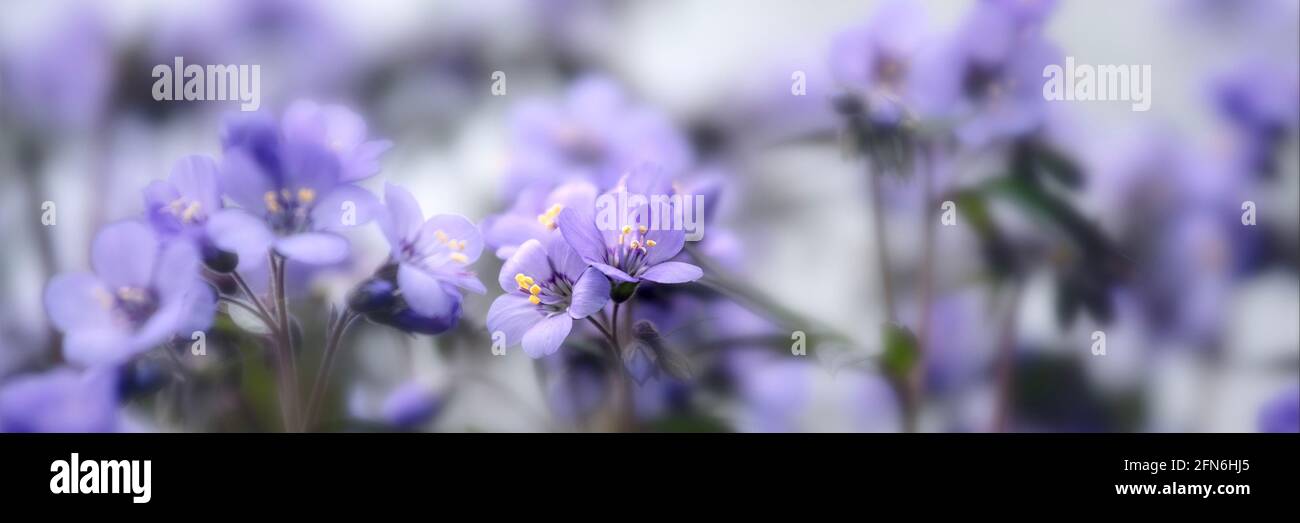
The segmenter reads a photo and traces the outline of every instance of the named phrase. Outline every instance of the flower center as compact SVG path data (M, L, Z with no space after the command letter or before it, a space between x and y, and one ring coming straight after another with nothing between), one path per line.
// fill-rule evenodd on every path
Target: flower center
M550 281L538 281L534 278L523 273L516 273L515 280L519 291L526 294L530 303L537 306L544 312L549 313L561 311L566 309L570 300L572 289L568 281L561 277L555 277Z
M613 265L620 268L630 275L635 276L636 271L641 268L649 249L656 246L656 241L645 238L649 228L641 224L635 228L631 225L624 225L621 229L616 244L611 250Z
M170 202L164 209L171 214L179 219L182 224L190 224L207 220L201 203L181 197Z
M157 310L159 305L156 294L149 288L124 286L118 288L110 298L115 317L133 327L138 327L147 321Z
M269 215L269 221L273 228L282 233L292 233L297 232L305 228L308 222L310 210L317 196L316 191L308 187L301 187L294 191L288 188L284 188L279 191L267 191L263 196L264 203Z

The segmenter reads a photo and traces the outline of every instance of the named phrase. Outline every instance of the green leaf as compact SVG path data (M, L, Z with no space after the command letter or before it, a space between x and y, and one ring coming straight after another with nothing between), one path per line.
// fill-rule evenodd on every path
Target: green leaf
M881 356L881 364L884 371L889 377L900 379L910 373L919 361L919 352L916 336L904 326L888 323L884 325L882 340L883 352Z

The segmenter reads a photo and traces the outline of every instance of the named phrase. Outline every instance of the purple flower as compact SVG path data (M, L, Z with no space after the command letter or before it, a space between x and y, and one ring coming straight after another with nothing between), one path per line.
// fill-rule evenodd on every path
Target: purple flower
M510 346L521 342L523 350L531 357L537 358L554 353L573 329L573 320L584 318L602 309L609 299L610 284L607 278L587 265L560 235L550 235L545 244L535 239L526 241L504 264L499 276L499 284L506 293L493 302L487 315L487 327L490 332L503 332Z
M608 78L590 75L575 82L562 103L533 102L525 104L514 113L512 125L514 159L506 187L525 187L538 180L554 182L576 176L589 180L603 189L612 186L626 169L653 160L674 173L685 168L693 162L693 153L683 134L662 114L649 108L632 104L619 86Z
M0 388L0 432L114 432L120 429L116 378L112 369L100 368L83 371L62 367L43 373L16 377Z
M391 248L391 259L397 265L396 282L402 297L414 312L423 317L459 316L462 289L482 294L487 290L468 266L477 260L483 249L483 243L478 228L466 218L454 215L437 215L425 220L419 204L409 192L399 186L387 184L385 188L385 203L390 215L380 223Z
M1267 402L1259 412L1258 428L1260 432L1281 433L1295 433L1300 432L1300 386L1293 385L1286 388L1278 395Z
M350 177L369 171L370 153L378 148L364 144L354 148L362 153L343 155L332 144L319 142L335 134L328 130L308 130L303 122L313 116L309 109L300 107L292 125L286 125L283 134L271 118L259 113L241 117L229 122L223 137L224 158L221 170L221 188L224 194L240 206L240 210L223 210L210 218L209 231L218 247L238 253L241 270L261 265L268 248L289 259L311 265L329 265L345 260L350 251L348 241L334 231L366 223L377 215L380 206L376 198L367 191L348 182ZM330 128L354 126L350 124L326 123ZM356 132L340 132L341 136L354 137ZM322 119L332 121L338 113L332 113Z
M832 43L830 53L830 67L832 75L841 86L860 93L865 98L874 120L884 123L895 123L902 115L900 104L906 96L907 81L912 58L929 33L929 20L924 10L917 3L896 0L883 4L866 24L839 34Z
M415 380L411 380L400 385L387 395L382 404L381 411L383 419L391 425L403 428L412 428L423 424L428 421L440 411L443 404L441 395L432 387L425 383Z
M1300 110L1300 74L1294 66L1260 63L1245 63L1214 80L1212 90L1213 100L1219 113L1232 127L1239 142L1238 158L1244 168L1256 173L1271 174L1276 170L1277 152L1284 139L1295 131Z
M488 245L496 249L496 255L503 260L509 258L521 244L531 239L544 241L557 230L559 213L565 208L594 209L597 190L593 185L582 180L564 184L548 192L540 191L540 184L527 189L518 196L512 208L505 213L490 218L484 222L484 236Z
M666 284L692 282L703 276L701 268L689 263L671 260L683 249L686 233L669 223L672 216L679 214L672 199L655 203L654 197L674 194L672 187L657 171L639 170L625 178L615 189L598 200L599 209L594 215L579 209L566 208L559 215L559 228L564 238L584 261L617 282L636 283L643 280ZM636 196L644 198L644 202L634 202Z
M46 311L55 327L64 333L63 350L65 359L84 365L118 363L160 344L177 333L188 338L193 331L204 330L210 325L216 307L211 287L200 279L198 251L189 242L161 242L149 227L137 222L122 222L105 227L93 240L91 259L94 273L82 272L58 275L49 282L45 292Z
M219 254L208 233L207 227L209 217L223 209L217 176L218 168L216 162L208 156L194 155L182 159L175 164L167 180L152 181L144 190L145 212L149 223L158 234L165 238L182 238L193 243L199 250L206 263L213 261Z
M322 105L309 101L297 101L290 106L284 115L283 130L286 136L321 146L333 151L338 160L340 168L339 182L352 182L369 178L380 171L379 156L393 146L389 140L366 140L367 126L361 117L345 107L337 105Z
M922 118L959 121L955 133L968 146L979 147L999 139L1031 132L1039 128L1046 119L1047 106L1042 94L1042 71L1046 65L1059 62L1061 54L1057 47L1042 37L1041 27L1055 2L1046 2L1030 5L1019 2L990 0L979 3L950 37L918 53L909 81L914 88L911 93L912 107Z

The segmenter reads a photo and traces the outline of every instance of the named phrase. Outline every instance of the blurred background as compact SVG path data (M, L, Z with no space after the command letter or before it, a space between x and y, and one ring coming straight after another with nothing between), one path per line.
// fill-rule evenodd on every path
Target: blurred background
M511 208L527 180L548 175L532 160L531 110L584 125L579 87L597 81L622 95L613 118L584 130L598 143L648 120L680 183L712 190L702 251L714 284L643 292L637 317L652 319L689 371L629 360L636 384L633 429L656 431L1300 431L1300 3L1294 0L1000 1L881 2L836 0L600 1L577 0L9 2L0 21L0 206L5 255L0 258L0 386L59 366L58 341L41 305L44 286L55 273L87 269L90 240L101 226L142 213L141 190L187 154L220 156L222 119L238 110L238 102L155 101L151 69L183 55L186 64L259 64L261 109L278 115L295 99L342 103L365 118L369 135L393 142L369 188L379 193L385 181L408 187L428 214L456 213L478 222ZM495 357L483 323L501 263L487 252L475 266L489 295L468 297L460 326L440 336L412 336L372 323L353 329L338 359L324 417L326 430L513 431L599 430L610 370L593 353L569 346L538 361L515 349ZM93 431L278 431L269 358L231 322L218 319L207 357L146 355L113 371L114 424ZM1041 43L1081 64L1150 65L1151 109L1135 113L1127 102L1044 102L1039 64L1015 78L1022 51ZM376 227L349 232L355 256L346 264L303 277L294 302L306 333L323 331L323 311L384 262L389 250ZM972 83L991 75L1005 79L1006 93ZM42 224L42 203L57 203L57 224ZM906 88L890 82L895 66L905 67ZM61 409L99 408L75 397ZM899 143L899 157L880 152L880 143ZM1249 201L1254 224L1242 222Z

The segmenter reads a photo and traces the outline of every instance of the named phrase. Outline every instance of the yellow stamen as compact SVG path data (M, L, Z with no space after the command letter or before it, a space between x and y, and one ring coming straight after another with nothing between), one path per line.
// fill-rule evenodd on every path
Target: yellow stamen
M438 242L443 243L448 243L448 236L441 230L437 230L433 233Z
M647 240L645 244L647 248L648 247L654 247L657 243L656 241L652 240Z
M559 213L565 208L560 204L554 204L545 212L537 216L538 222L549 229L555 229L557 226L557 220Z
M459 263L463 264L468 263L469 259L465 254L459 252L455 252L450 254L450 259Z
M540 299L537 295L530 295L529 299L528 300L531 304L535 305L539 304L541 300Z
M534 284L530 286L528 290L530 294L535 295L533 296L539 295L542 289L539 285Z
M643 225L638 227L639 232L643 235L648 231L648 227L647 227Z
M268 210L272 212L279 212L280 209L278 204L278 200L276 194L272 191L267 191L264 195L264 202Z
M629 234L632 230L632 229L631 225L624 225L621 230L622 234Z
M316 194L314 190L310 188L300 188L298 191L298 202L309 204L315 199Z
M642 246L638 240L633 240L630 244L630 248L634 250L638 249Z
M197 216L201 208L200 204L197 202L191 202L189 206L186 207L181 216L183 222L189 223Z

